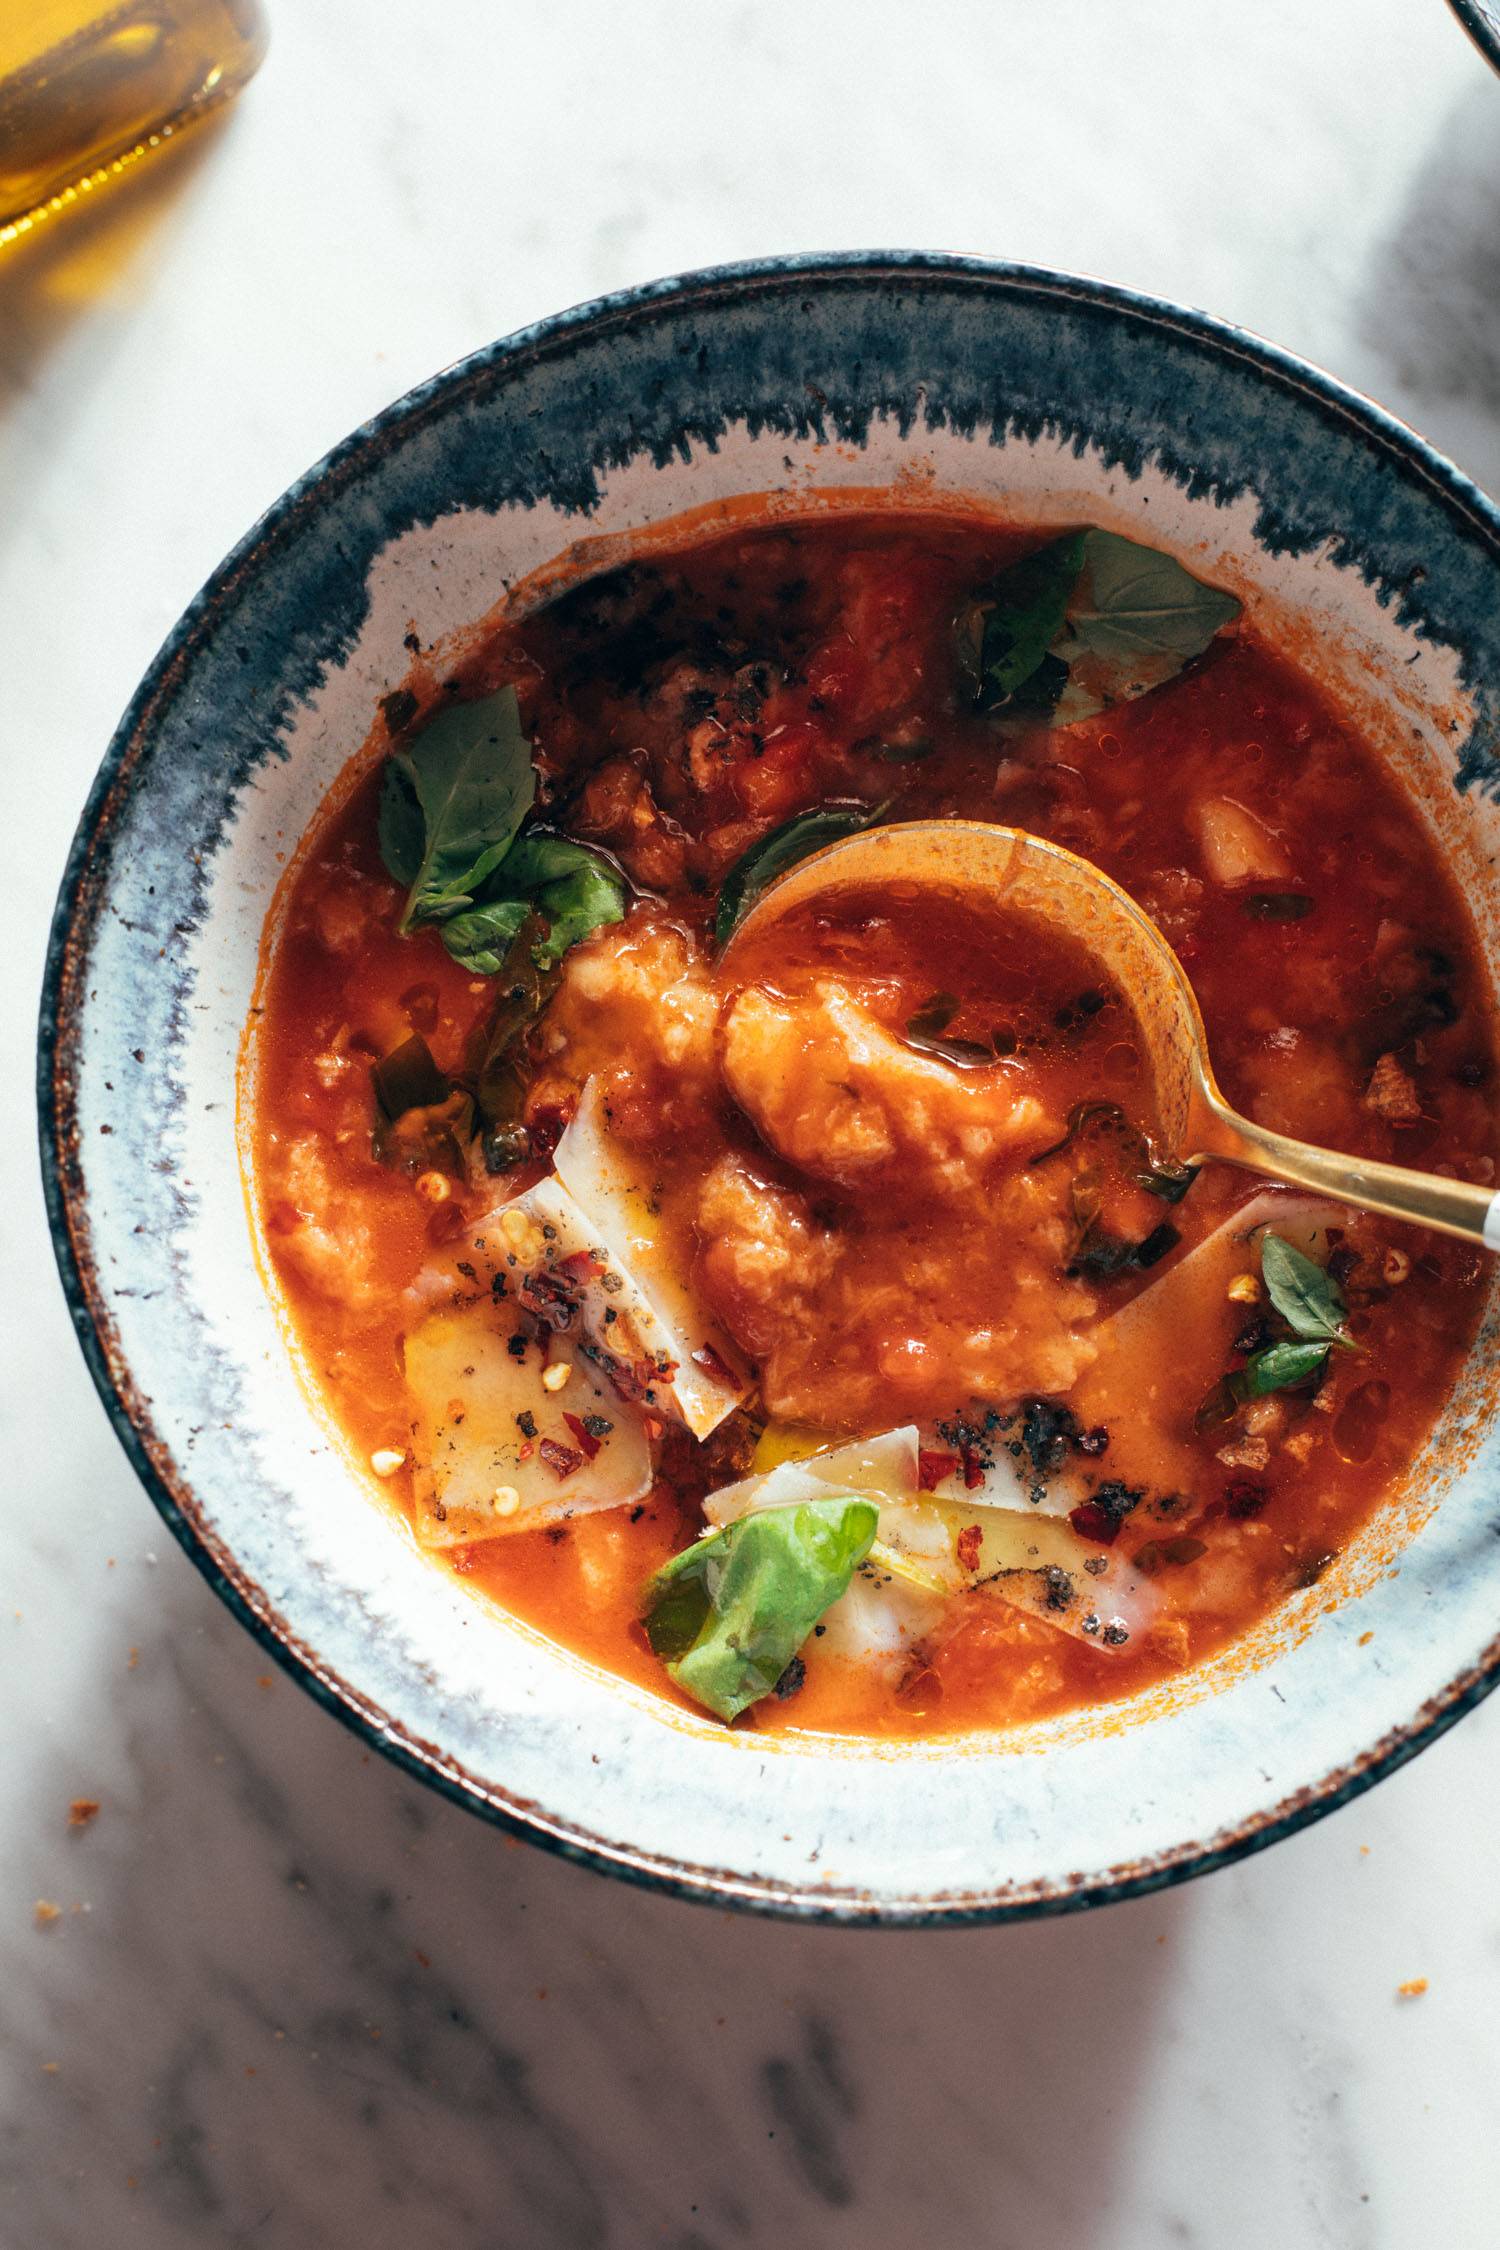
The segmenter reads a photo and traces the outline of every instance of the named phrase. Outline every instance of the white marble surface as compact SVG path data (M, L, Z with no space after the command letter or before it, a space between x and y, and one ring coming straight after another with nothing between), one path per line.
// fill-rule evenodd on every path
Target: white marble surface
M0 747L4 780L0 1250L4 1273L0 1543L0 2242L9 2250L634 2250L861 2244L863 2249L1254 2250L1489 2250L1500 2236L1495 2090L1500 2063L1499 1702L1358 1805L1260 1859L1172 1894L1066 1922L979 1933L848 1934L747 1922L610 1885L507 1842L400 1777L305 1700L216 1605L137 1491L84 1376L55 1282L35 1175L27 1053L53 887L89 777L131 688L181 607L250 518L345 429L439 365L516 324L607 287L691 265L781 249L904 243L998 253L1100 273L1227 314L1321 362L1411 419L1491 491L1500 489L1500 89L1438 0L997 0L726 7L707 0L498 8L481 0L279 0L271 60L234 115L114 199L0 257ZM102 1805L86 1829L67 1825L76 1796Z

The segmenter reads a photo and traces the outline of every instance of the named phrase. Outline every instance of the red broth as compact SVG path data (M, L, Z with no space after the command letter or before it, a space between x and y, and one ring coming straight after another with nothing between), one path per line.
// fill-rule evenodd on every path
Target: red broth
M538 1176L588 1077L605 1087L613 1127L653 1170L665 1240L757 1377L751 1403L702 1444L671 1426L657 1432L655 1485L639 1504L445 1551L466 1583L597 1662L675 1697L638 1624L642 1583L702 1529L701 1497L769 1458L989 1400L1023 1475L1069 1460L1107 1501L1077 1526L1151 1582L1154 1619L1124 1647L1097 1646L975 1589L956 1597L892 1669L823 1659L813 1639L796 1693L759 1702L740 1725L906 1736L1015 1723L1124 1696L1201 1661L1320 1574L1392 1489L1433 1425L1472 1343L1488 1276L1463 1244L1349 1212L1321 1236L1356 1350L1334 1349L1319 1380L1214 1412L1214 1391L1275 1333L1235 1211L1264 1216L1264 1190L1228 1167L1209 1167L1180 1196L1143 1139L1145 1080L1128 1008L1080 952L954 902L849 894L746 950L721 988L711 932L720 882L745 851L800 809L829 800L1021 825L1095 860L1155 916L1192 977L1228 1098L1265 1123L1354 1152L1494 1180L1494 1036L1488 990L1467 912L1423 824L1348 722L1242 620L1176 679L1069 729L995 730L955 682L955 608L1037 537L963 519L868 514L743 529L587 583L493 640L451 685L467 696L515 682L550 825L612 853L634 886L627 920L574 948L522 1053L531 1162L501 1180L398 1170L373 1155L370 1064L417 1030L451 1071L493 1006L493 983L455 964L433 930L397 934L402 897L377 848L378 771L322 818L286 880L252 1030L251 1178L272 1276L313 1383L358 1457L410 1451L413 1419L401 1354L416 1308L464 1288L464 1249L493 1205ZM838 1092L854 1011L878 1058L854 1095ZM386 704L394 737L421 715L400 697ZM410 1505L409 1465L384 1488Z

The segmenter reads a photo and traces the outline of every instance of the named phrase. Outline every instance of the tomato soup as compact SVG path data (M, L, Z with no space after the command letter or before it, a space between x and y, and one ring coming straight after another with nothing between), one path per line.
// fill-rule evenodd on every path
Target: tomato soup
M1228 1099L1264 1124L1340 1149L1490 1184L1496 1175L1491 998L1466 910L1422 822L1368 744L1220 592L1156 551L1089 529L1057 536L963 518L868 513L756 525L611 570L498 631L453 679L414 675L382 708L376 757L318 822L284 883L248 1039L246 1149L269 1271L309 1378L359 1461L440 1566L569 1647L724 1724L897 1736L1005 1726L1133 1693L1208 1657L1322 1572L1400 1479L1433 1426L1472 1344L1488 1276L1464 1244L1210 1166L1161 1145L1131 1005L1077 943L958 893L851 886L724 947L761 888L818 846L872 824L959 817L1028 829L1097 863L1153 915L1190 975Z

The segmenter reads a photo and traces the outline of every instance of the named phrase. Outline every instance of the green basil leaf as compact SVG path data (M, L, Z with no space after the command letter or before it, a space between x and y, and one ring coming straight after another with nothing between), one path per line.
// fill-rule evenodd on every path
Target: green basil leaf
M525 1090L515 1053L548 999L555 977L542 966L538 957L547 932L539 916L528 909L497 971L497 990L489 1019L471 1040L465 1063L484 1127L514 1129L520 1125Z
M789 819L751 847L729 870L721 885L715 919L715 938L720 947L726 944L740 920L763 891L791 867L831 843L879 823L889 804L873 808L847 803L831 803L809 809Z
M1260 1250L1263 1281L1274 1309L1287 1321L1295 1336L1353 1348L1344 1327L1348 1309L1335 1279L1323 1268L1270 1230L1261 1236Z
M1106 699L1113 702L1155 685L1203 652L1218 631L1239 617L1241 605L1235 597L1197 579L1169 554L1100 529L1086 533L1084 567L1067 608L1068 641L1075 647L1105 661L1118 674ZM1072 665L1075 660L1072 648L1055 651Z
M1303 1382L1326 1365L1330 1347L1327 1343L1301 1342L1277 1342L1255 1353L1240 1372L1236 1386L1245 1398L1256 1398Z
M490 903L472 906L440 925L443 943L454 959L477 975L492 976L500 974L511 945L532 911L528 902L519 898L500 898Z
M415 1033L372 1065L371 1074L378 1106L385 1119L393 1120L411 1109L443 1103L452 1089L451 1082L438 1066L426 1039Z
M571 947L596 929L623 920L626 906L626 882L618 870L600 854L567 838L530 834L518 840L495 875L494 884L535 901L550 927L540 945L538 958L548 963L558 962Z
M409 889L399 928L404 932L423 922L444 920L474 904L481 885L506 854L535 795L535 778L530 745L522 731L515 689L507 686L491 697L442 709L388 765L382 797L379 841L389 872Z
M392 878L409 891L421 867L426 825L413 781L394 756L385 766L379 810L378 837L382 859Z
M1070 725L1160 686L1206 649L1215 634L1241 613L1237 598L1196 578L1167 553L1095 528L1051 543L1002 574L959 616L959 647L978 709L1031 724L1048 715L1056 725Z
M411 1171L435 1169L461 1177L467 1169L466 1150L474 1129L475 1104L471 1095L440 1071L425 1039L416 1033L371 1067L377 1109L371 1148L377 1161Z
M548 835L528 835L518 839L486 882L482 899L440 926L449 953L479 974L497 976L518 930L535 909L547 925L534 934L538 963L553 966L575 943L599 927L623 919L627 891L623 876L601 855L569 839Z
M1001 573L986 592L959 614L958 632L959 657L969 678L976 708L989 712L1016 705L1026 689L1032 690L1023 700L1027 710L1050 709L1061 683L1048 663L1049 652L1063 630L1066 607L1084 564L1086 534L1074 531L1041 547Z
M648 1640L678 1685L706 1709L727 1722L772 1690L826 1610L844 1593L877 1534L879 1509L870 1500L850 1495L752 1512L672 1558L644 1589L642 1613Z
M1065 1272L1071 1276L1082 1275L1103 1281L1130 1271L1147 1271L1171 1252L1182 1239L1179 1229L1164 1221L1139 1241L1131 1242L1089 1225Z

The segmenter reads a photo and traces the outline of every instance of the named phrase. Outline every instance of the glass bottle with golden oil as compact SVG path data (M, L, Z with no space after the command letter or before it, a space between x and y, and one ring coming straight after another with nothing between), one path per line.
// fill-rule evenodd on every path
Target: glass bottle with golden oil
M0 0L0 246L31 230L41 220L96 192L240 89L254 73L266 50L267 26L260 0Z

